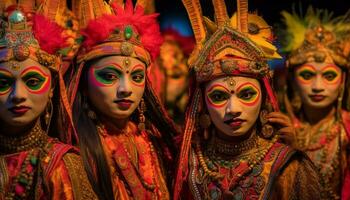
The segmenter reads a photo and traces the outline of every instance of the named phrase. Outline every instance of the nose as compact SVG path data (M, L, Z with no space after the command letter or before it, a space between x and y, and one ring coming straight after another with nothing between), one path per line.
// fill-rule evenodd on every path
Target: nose
M242 113L242 109L241 105L238 101L237 97L234 95L233 94L230 98L226 108L226 114L228 114L232 116L233 117L237 117L241 115Z
M129 77L124 77L122 78L121 78L119 83L120 83L117 93L118 98L123 98L128 97L132 94L131 85L130 85L131 83L129 79L127 78Z
M19 81L17 81L14 85L9 97L10 97L10 101L14 104L18 104L24 102L26 100L27 96L27 94L25 86Z
M312 92L315 93L319 93L324 91L324 84L322 80L322 77L319 75L317 75L315 80L313 81L312 86Z

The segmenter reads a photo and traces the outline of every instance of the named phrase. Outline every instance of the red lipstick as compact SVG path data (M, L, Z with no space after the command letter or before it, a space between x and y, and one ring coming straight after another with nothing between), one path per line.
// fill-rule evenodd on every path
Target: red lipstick
M319 102L323 101L326 97L327 96L321 95L309 95L309 96L313 102Z
M134 102L132 100L124 99L119 99L121 100L117 100L113 102L116 103L121 110L128 110Z
M234 119L230 119L223 122L227 124L231 127L231 128L236 129L240 128L242 125L246 120L245 120L238 118L232 118Z
M13 114L17 116L21 116L25 114L29 109L30 111L30 107L24 106L15 106L8 109L8 110L13 113Z

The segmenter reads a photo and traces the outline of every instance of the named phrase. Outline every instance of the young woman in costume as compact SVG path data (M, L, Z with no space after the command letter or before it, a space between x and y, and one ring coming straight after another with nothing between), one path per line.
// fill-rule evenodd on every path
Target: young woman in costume
M316 166L322 177L322 184L324 188L323 199L337 199L349 197L350 193L347 188L350 184L349 169L349 148L350 120L348 111L350 106L349 101L349 57L349 46L350 26L349 19L345 16L332 19L326 10L314 10L310 7L305 16L301 17L294 13L293 14L283 11L282 13L286 27L281 30L281 39L283 43L283 49L288 55L286 64L288 71L288 82L284 99L284 104L287 112L291 119L296 130L288 142L298 149L306 153L311 159ZM342 198L342 186L344 189Z
M41 5L37 5L35 1L18 3L14 5L12 1L5 1L0 4L2 17L0 37L0 174L0 199L10 200L15 199L53 199L57 200L68 199L97 199L90 185L81 160L77 152L73 147L60 142L48 135L62 136L67 133L61 124L65 122L67 127L72 125L69 115L69 108L61 73L61 60L58 51L64 47L65 40L62 36L63 30L53 19L60 14L60 10L54 10L53 5L64 10L66 4L48 1ZM35 7L40 9L35 11Z
M101 199L153 199L169 199L169 194L166 182L165 173L160 158L171 156L163 143L159 143L160 139L166 140L167 134L169 139L167 143L171 144L170 134L174 134L174 129L168 121L161 107L150 86L146 74L148 68L158 53L161 42L161 37L155 14L145 16L141 1L134 8L130 0L126 1L125 5L107 4L100 0L93 0L87 5L78 2L73 9L77 11L82 29L83 40L82 47L78 54L75 75L72 79L69 91L71 101L73 105L74 120L79 137L79 144L90 181Z
M319 199L320 184L318 176L311 162L301 153L277 141L277 127L288 123L278 114L278 106L272 89L270 85L271 72L267 63L267 59L279 57L274 46L268 41L273 38L270 28L263 19L256 15L248 14L247 1L237 1L237 14L230 19L226 12L226 7L223 0L213 0L215 15L215 23L201 15L199 0L183 0L191 21L197 43L189 64L193 73L195 82L192 92L192 97L188 111L181 149L178 170L175 184L174 199L178 199L188 190L191 195L190 199ZM283 127L279 132L290 131L290 127ZM183 182L187 182L187 187L182 187Z

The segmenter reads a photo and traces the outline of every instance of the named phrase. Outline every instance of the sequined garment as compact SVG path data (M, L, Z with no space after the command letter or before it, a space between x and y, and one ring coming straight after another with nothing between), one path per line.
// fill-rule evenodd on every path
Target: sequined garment
M54 200L98 200L89 183L83 167L82 162L75 149L68 145L61 143L56 140L51 138L33 135L44 140L39 142L32 139L26 140L28 144L20 144L28 147L24 150L19 152L3 153L4 148L0 148L0 199L8 200L17 199L24 199L43 200L47 199Z
M237 155L230 159L217 155L213 155L213 153L204 149L210 149L205 143L202 148L205 167L201 162L201 156L197 148L192 147L190 158L190 170L188 182L191 193L191 199L233 199L237 200L260 199L274 199L278 200L291 199L320 199L319 189L320 191L319 177L310 161L301 153L281 143L269 141L259 138L258 141L258 147ZM221 178L217 179L213 178L206 173L206 167L220 174ZM253 157L254 161L247 165L244 164L244 160L248 160Z
M313 126L303 120L297 130L297 148L303 151L308 155L315 165L320 173L322 178L322 182L324 190L323 199L340 199L341 194L342 182L347 166L348 160L347 158L349 142L347 135L342 122L336 119L333 111L331 115L320 121L320 122Z
M107 126L99 127L100 136L107 158L110 168L112 176L114 195L115 195L114 199L135 199L139 200L146 199L169 199L169 195L161 166L159 162L157 153L147 133L145 132L140 132L133 122L129 122L125 131L109 129Z

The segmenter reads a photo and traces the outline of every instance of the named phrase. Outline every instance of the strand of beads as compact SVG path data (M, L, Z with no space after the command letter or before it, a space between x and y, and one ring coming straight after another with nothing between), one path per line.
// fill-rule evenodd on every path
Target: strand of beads
M31 189L33 182L34 175L37 168L39 151L38 149L32 149L28 154L22 164L21 167L20 173L14 179L11 186L12 190L9 192L5 198L5 200L21 199L25 199L31 190Z

